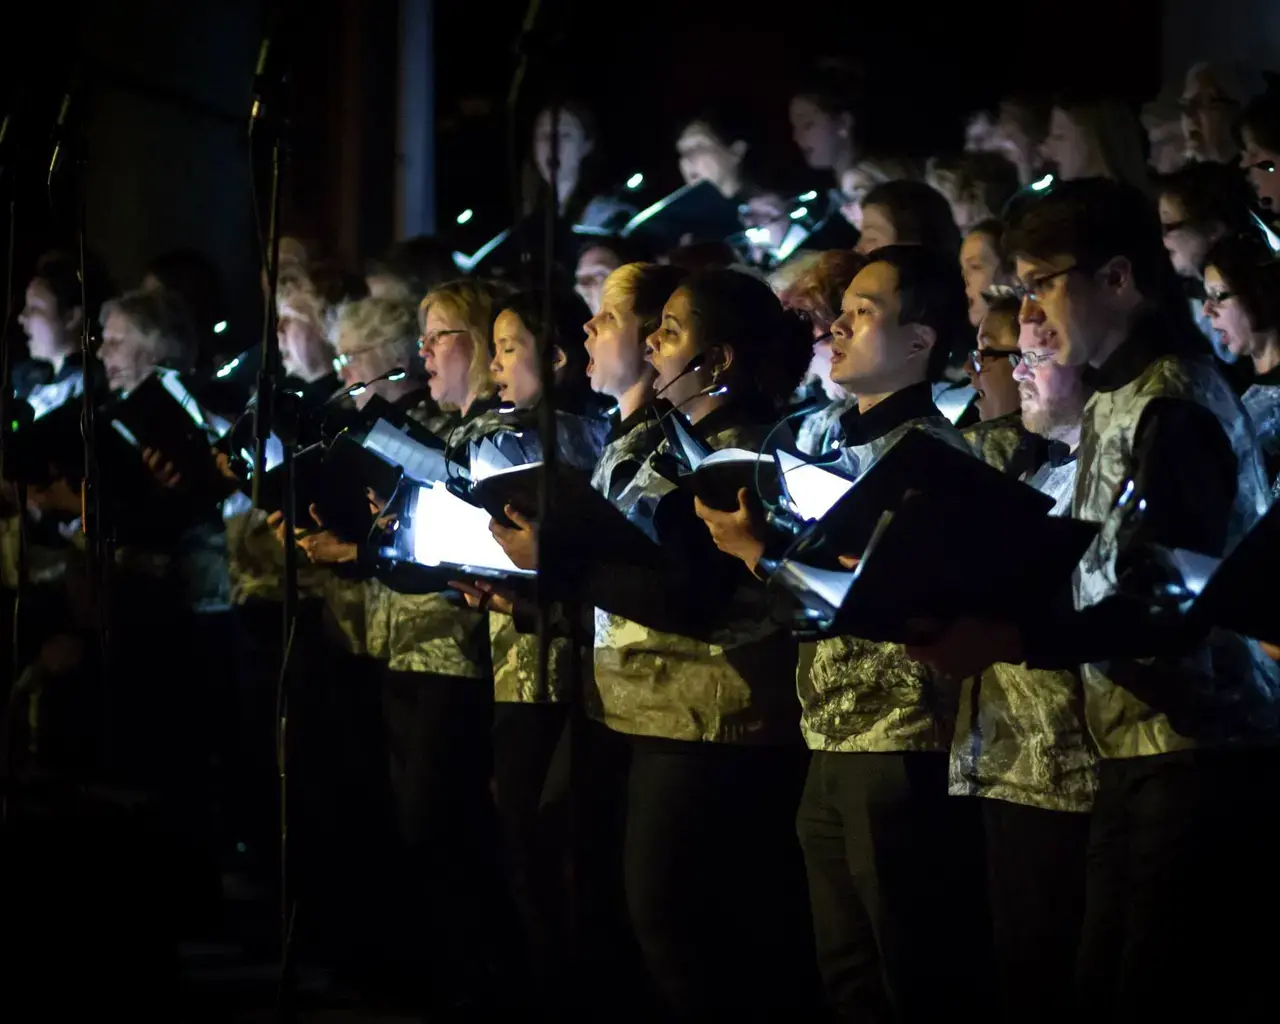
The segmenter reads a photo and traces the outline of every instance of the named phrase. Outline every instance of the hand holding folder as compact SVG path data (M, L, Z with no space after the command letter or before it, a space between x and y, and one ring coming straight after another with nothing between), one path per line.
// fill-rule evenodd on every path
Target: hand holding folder
M625 566L654 567L661 563L657 546L610 502L592 488L586 474L562 463L557 463L550 485L550 523L537 523L546 542L555 546L558 556L576 563L588 561ZM537 521L538 499L544 466L537 462L494 471L471 484L469 497L499 524L514 526L506 514L508 505L530 521Z
M737 448L714 449L701 439L685 417L676 409L663 414L661 425L667 440L667 451L654 455L652 462L654 469L673 483L687 488L708 507L723 512L733 512L739 508L739 491L746 489L750 495L759 494L767 504L776 504L782 493L774 455Z

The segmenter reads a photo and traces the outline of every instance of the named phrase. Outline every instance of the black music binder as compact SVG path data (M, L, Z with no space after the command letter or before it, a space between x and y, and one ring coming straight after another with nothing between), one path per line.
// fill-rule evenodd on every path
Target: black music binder
M774 571L770 582L786 589L802 603L805 631L900 643L927 642L942 625L967 616L1016 622L1045 613L1065 598L1074 569L1097 533L1097 525L1037 512L1021 500L1001 501L985 491L959 505L951 499L915 495L882 515L855 569L837 571L784 559ZM996 521L1009 536L1024 538L1034 556L989 559L976 571L969 538Z
M550 490L550 530L546 535L561 556L574 564L590 562L623 566L658 567L662 561L657 545L608 500L592 488L586 473L558 462ZM537 520L539 488L544 464L537 462L498 470L470 485L470 499L499 523L510 525L504 510L508 504L532 520Z

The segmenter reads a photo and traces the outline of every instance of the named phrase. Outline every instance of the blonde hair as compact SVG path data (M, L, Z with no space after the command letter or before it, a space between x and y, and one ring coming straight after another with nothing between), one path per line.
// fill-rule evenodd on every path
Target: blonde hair
M382 298L365 298L345 304L338 316L337 329L338 335L354 335L360 340L353 350L384 348L399 366L408 367L417 350L418 332L413 307L403 302Z
M511 290L494 282L462 279L440 285L425 296L418 307L418 328L424 332L428 311L434 305L443 312L455 317L465 325L472 347L468 377L468 392L479 397L490 397L495 389L490 370L490 334L497 301Z

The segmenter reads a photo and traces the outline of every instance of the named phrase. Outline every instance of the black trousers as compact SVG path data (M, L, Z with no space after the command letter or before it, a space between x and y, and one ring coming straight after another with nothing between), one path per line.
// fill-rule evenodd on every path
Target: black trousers
M1093 1020L1211 1019L1215 1021L1256 1021L1275 1016L1274 996L1262 990L1273 986L1278 949L1277 934L1280 882L1274 854L1280 784L1276 752L1187 751L1151 757L1102 761L1088 852L1086 906L1078 969L1080 1009Z
M1037 1021L1048 1023L1069 1020L1073 1004L1074 970L1084 909L1085 861L1091 815L1049 810L997 800L980 800L986 839L987 879L992 923L997 982L1004 1020L1011 1024L1025 1020L1033 1007Z
M423 997L429 1006L439 1009L469 1004L479 994L487 996L500 954L494 938L510 931L497 863L497 832L489 790L491 763L492 687L486 680L386 670L383 677L383 708L390 788L402 855L398 899L387 905L401 936L400 951L426 986Z
M957 1007L983 1007L990 984L990 927L985 909L980 818L975 802L947 797L947 755L940 753L816 753L813 757L798 820L807 871L819 966L829 1002L840 1020L926 1022L958 1019Z
M639 739L632 750L625 843L625 874L629 912L649 975L671 1015L680 1018L807 1016L817 1005L817 987L804 894L801 856L792 825L802 786L807 753L801 748L766 748Z
M499 703L494 706L493 739L493 794L502 830L506 877L520 921L523 941L511 953L517 969L507 987L513 1005L552 1007L567 989L571 939L569 921L572 895L569 887L570 847L567 778L551 778L552 763L566 756L564 748L568 741L569 705L563 704Z

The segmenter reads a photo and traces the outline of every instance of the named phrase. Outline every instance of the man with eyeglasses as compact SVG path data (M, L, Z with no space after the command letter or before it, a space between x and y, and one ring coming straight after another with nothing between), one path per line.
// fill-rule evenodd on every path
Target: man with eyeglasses
M986 297L986 311L978 326L976 347L969 355L964 368L975 394L975 404L981 420L962 431L974 454L996 468L1019 476L1028 465L1028 459L1038 464L1040 446L1024 429L1021 421L1018 385L1012 376L1018 353L1018 301L1009 295Z
M968 675L995 661L1027 663L1038 668L1081 668L1086 722L1101 759L1088 854L1085 918L1078 964L1079 1008L1097 1019L1177 1019L1212 1009L1213 1020L1257 1019L1264 1012L1256 986L1274 956L1255 937L1273 928L1276 874L1263 854L1266 832L1276 816L1277 671L1254 640L1194 626L1165 596L1183 584L1165 553L1175 547L1220 557L1234 547L1267 507L1266 480L1256 439L1239 401L1214 365L1188 315L1148 199L1129 187L1097 178L1065 183L1020 211L1007 237L1023 299L1021 318L1038 342L1066 366L1079 366L1095 392L1084 409L1072 515L1101 523L1100 534L1075 571L1073 612L1030 617L1019 625L962 623L917 657Z
M1041 1022L1066 1020L1071 1012L1074 966L1084 908L1085 855L1096 777L1096 758L1084 728L1083 693L1076 670L1035 670L1024 664L995 664L963 683L950 762L949 793L959 797L979 797L986 837L987 879L1000 1000L1005 1019L1013 1021L1033 1005ZM1023 445L1020 478L1055 500L1054 514L1070 515L1082 416L1088 392L1080 366L1057 365L1054 349L1037 338L1033 323L1018 328L1016 299L1014 303L1016 349L1000 356L1019 395L1018 430L1038 445ZM975 569L991 557L1019 557L1018 552L974 539Z

